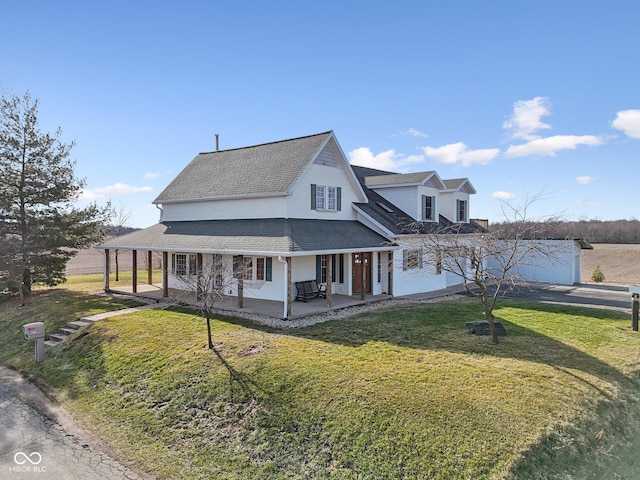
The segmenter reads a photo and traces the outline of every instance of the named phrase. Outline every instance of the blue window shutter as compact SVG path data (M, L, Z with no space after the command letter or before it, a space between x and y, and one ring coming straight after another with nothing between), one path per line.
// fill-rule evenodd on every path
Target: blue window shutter
M405 248L402 252L403 254L403 271L406 271L408 268L408 252Z
M421 210L422 208L422 212L421 216L422 220L429 220L426 216L426 195L422 195L422 205Z
M320 284L322 279L322 270L321 255L316 255L316 281L319 285Z
M233 258L233 276L237 278L239 266L238 261L238 256L234 255Z
M341 187L337 187L337 194L336 192L337 200L337 211L341 211Z
M272 257L268 257L266 258L265 267L266 271L265 275L266 281L272 281Z
M312 210L316 210L316 184L311 184L311 208Z

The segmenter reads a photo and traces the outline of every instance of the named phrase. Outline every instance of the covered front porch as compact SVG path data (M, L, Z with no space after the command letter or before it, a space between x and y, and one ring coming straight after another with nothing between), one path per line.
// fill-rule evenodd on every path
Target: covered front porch
M299 219L257 219L253 220L221 220L178 222L166 222L110 240L99 246L105 253L104 278L105 291L121 290L110 283L111 251L132 256L132 281L130 293L149 294L168 299L181 297L186 304L190 292L221 299L219 308L244 312L251 308L270 317L291 319L309 314L310 304L319 312L327 312L383 295L393 296L393 252L396 247L385 238L357 221L342 221ZM309 298L306 303L298 301L298 283L312 281L323 288L325 298ZM160 264L161 279L153 278L153 264ZM145 265L147 272L138 270L139 263Z
M307 302L299 301L290 302L291 313L286 319L282 316L284 306L282 301L251 298L245 298L241 308L238 304L238 299L234 296L222 297L216 305L216 310L230 315L249 316L254 315L284 320L292 323L301 319L312 316L329 314L333 312L352 307L375 303L393 298L391 295L385 294L373 295L368 293L363 299L361 293L353 296L333 294L330 306L325 298L308 299ZM162 284L138 284L135 293L132 286L122 286L110 290L111 293L130 295L147 300L172 304L182 304L197 307L199 303L196 298L195 293L183 290L169 289L168 295L164 295Z

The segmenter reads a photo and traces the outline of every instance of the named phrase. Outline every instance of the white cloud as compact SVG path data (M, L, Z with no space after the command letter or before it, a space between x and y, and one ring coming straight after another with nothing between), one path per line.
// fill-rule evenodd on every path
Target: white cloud
M412 128L411 128L406 131L400 133L403 135L426 138L430 136L428 134L416 129Z
M86 200L90 201L113 196L124 196L139 193L145 193L153 191L152 187L146 186L138 187L125 184L118 182L118 183L111 185L88 190L84 190L80 197L81 200Z
M508 200L512 199L516 197L516 194L510 192L502 191L497 191L492 194L492 198L502 200Z
M147 172L143 177L144 180L154 179L160 177L161 174L159 173L151 172Z
M597 207L602 205L602 203L597 201L590 200L584 199L576 199L575 204L576 207Z
M523 100L515 102L512 116L503 124L503 129L510 131L511 138L520 138L526 140L533 140L540 137L536 134L539 130L552 128L549 125L541 121L542 117L550 115L550 111L548 106L549 100L547 97L536 97L530 100Z
M588 184L595 180L595 177L589 176L580 176L576 177L576 182L579 184Z
M613 128L623 131L628 136L636 139L640 139L640 109L625 110L617 112L616 118L612 123Z
M603 137L588 135L577 136L575 135L558 135L550 137L536 139L521 145L512 145L505 151L505 156L515 158L534 155L541 156L555 156L557 151L562 150L574 149L581 145L594 146L601 145L604 141Z
M361 166L383 170L394 171L399 171L406 165L423 162L424 158L419 155L405 156L404 154L396 153L393 149L382 152L376 155L367 147L361 147L349 152L350 164Z
M427 157L433 160L437 163L448 164L453 164L460 163L462 166L467 167L475 164L484 165L488 164L500 153L500 149L485 149L469 150L463 142L459 142L453 144L445 145L441 147L423 147L423 151Z

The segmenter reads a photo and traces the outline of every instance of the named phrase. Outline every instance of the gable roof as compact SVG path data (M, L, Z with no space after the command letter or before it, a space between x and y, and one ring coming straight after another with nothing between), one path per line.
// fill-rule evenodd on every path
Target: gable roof
M156 198L153 204L172 203L199 200L213 200L223 198L234 198L263 196L286 195L305 168L334 134L329 131L324 133L241 148L202 153L198 154Z
M387 172L383 173L385 174L379 173L365 177L365 186L370 187L395 186L406 185L428 185L433 186L436 188L444 189L445 185L435 171L427 171L423 172L419 172L403 174Z
M357 221L271 218L273 219L185 221L162 222L151 227L122 236L109 239L97 248L104 249L139 249L161 251L265 255L269 256L280 255L294 256L313 253L358 251L367 250L387 250L391 247L388 240Z
M376 192L372 189L365 187L364 189L368 199L368 203L354 203L355 207L364 214L395 235L409 235L419 233L425 234L434 233L448 233L469 234L487 231L482 226L472 220L468 223L453 223L440 214L438 222L418 221ZM356 176L364 187L366 181L376 176L384 177L389 176L391 172L351 165Z
M477 193L475 189L471 183L468 178L460 178L456 179L448 179L443 181L446 187L446 190L451 191L463 191L470 194L474 194Z

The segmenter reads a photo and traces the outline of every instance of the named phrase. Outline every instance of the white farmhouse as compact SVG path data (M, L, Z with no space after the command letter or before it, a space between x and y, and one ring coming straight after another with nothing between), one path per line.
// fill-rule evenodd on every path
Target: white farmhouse
M295 298L300 296L296 283L311 280L326 291L327 305L335 295L362 297L380 295L398 296L437 290L460 283L460 278L438 270L435 260L421 257L419 236L457 223L460 235L474 235L486 230L469 219L470 195L477 193L468 179L442 180L435 171L399 174L350 165L333 132L329 132L242 148L201 153L190 162L153 202L161 211L159 224L112 239L97 247L105 251L105 290L109 290L109 251L131 249L136 266L138 252L161 252L163 273L162 294L166 297L171 289L185 289L185 279L196 275L203 265L233 265L238 273L224 293L242 305L245 297L282 302L282 318L290 318ZM133 292L137 290L137 278L134 273Z

